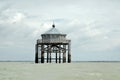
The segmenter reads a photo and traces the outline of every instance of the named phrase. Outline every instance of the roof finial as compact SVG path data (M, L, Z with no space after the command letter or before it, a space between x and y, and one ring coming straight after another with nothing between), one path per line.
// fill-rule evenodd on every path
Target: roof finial
M53 20L53 24L52 27L55 28L55 25Z

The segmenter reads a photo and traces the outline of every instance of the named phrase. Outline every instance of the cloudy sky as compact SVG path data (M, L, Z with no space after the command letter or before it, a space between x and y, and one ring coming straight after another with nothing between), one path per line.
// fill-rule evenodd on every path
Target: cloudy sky
M41 38L41 34L50 29L53 21L54 20L57 29L63 33L67 33L67 38L72 40L72 60L89 61L95 61L99 60L101 61L105 60L110 61L120 61L120 0L0 0L0 60L34 60L35 50L35 45L37 38Z

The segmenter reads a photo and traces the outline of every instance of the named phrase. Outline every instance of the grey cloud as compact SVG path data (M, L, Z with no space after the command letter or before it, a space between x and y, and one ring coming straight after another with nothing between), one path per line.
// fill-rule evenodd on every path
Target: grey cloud
M23 0L19 1L13 0L11 2L7 1L4 1L4 5L5 4L9 6L2 7L0 10L0 53L7 53L4 55L0 55L5 57L4 59L6 58L5 55L10 54L9 51L5 50L10 50L12 55L15 57L18 55L21 57L18 59L25 59L24 55L29 55L27 59L33 59L34 55L34 46L36 42L37 39L40 38L40 34L45 32L47 29L51 28L54 19L57 28L62 32L68 34L67 36L69 36L66 38L72 39L72 47L73 59L76 60L101 60L109 60L111 59L107 57L107 55L113 59L119 60L119 56L115 56L120 52L119 49L120 42L119 33L120 29L119 26L120 17L119 19L120 13L119 8L120 8L119 4L120 2L117 0L99 0L101 1L95 0L75 0L77 1L69 0L64 0L58 1L54 0L50 1L46 0L42 1L43 0L35 0L37 1L31 0L27 0L23 1ZM19 18L19 16L17 17L21 20L16 21L16 18L14 21L14 17L18 14L16 13L21 13L19 14L26 16L23 18ZM13 57L9 55L10 58L14 58ZM112 58L113 54L115 58ZM86 57L86 56L90 56L91 57ZM10 5L7 4L10 3ZM100 56L100 58L97 57ZM25 4L28 3L30 4Z

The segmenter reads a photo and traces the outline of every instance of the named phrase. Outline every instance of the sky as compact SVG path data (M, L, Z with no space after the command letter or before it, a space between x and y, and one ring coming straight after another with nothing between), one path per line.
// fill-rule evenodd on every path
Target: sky
M35 47L36 41L37 39L41 39L41 34L52 28L53 20L55 24L57 29L61 32L67 34L67 38L72 40L72 44L71 42L72 54L72 61L120 61L120 0L0 0L0 60L5 61L9 61L18 60L22 61L27 60L34 61L35 53Z

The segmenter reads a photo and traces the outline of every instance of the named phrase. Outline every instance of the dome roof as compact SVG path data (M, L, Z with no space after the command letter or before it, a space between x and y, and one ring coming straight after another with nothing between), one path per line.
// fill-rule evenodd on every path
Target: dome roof
M59 32L60 31L56 29L54 24L53 24L51 29L45 32L44 34L62 34Z

